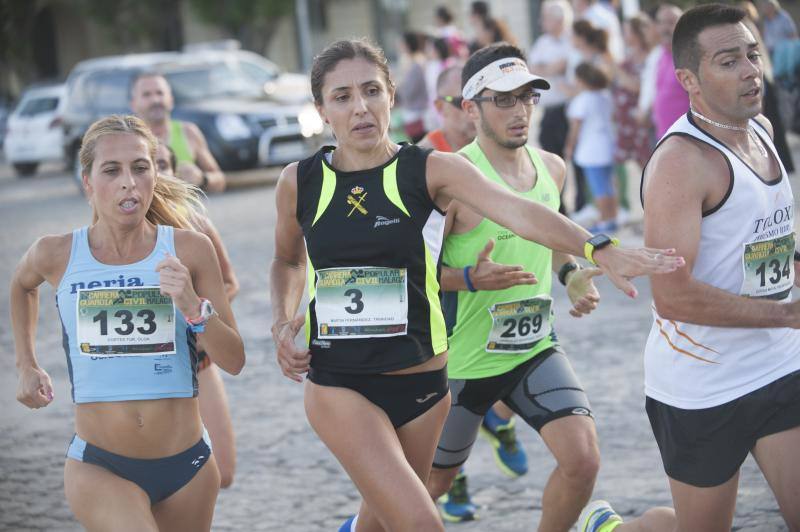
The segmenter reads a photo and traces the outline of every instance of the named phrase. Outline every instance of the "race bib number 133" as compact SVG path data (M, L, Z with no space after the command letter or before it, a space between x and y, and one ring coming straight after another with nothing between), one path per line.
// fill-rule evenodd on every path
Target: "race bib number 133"
M137 287L135 288L113 288L79 289L77 300L77 336L80 353L90 356L137 356L175 354L175 309L172 299L168 296L161 295L158 287Z

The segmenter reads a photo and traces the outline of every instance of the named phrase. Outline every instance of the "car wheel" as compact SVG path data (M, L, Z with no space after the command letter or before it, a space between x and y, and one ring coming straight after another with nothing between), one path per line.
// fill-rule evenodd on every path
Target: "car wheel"
M19 177L29 177L35 174L38 167L39 163L14 163L13 166Z

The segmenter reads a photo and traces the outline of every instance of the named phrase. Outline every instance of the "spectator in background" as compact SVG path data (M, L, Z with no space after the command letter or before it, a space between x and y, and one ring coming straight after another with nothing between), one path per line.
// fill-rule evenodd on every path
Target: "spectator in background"
M768 50L771 55L781 42L799 38L796 25L791 16L782 8L777 0L761 0L760 4L761 12L763 16L763 38Z
M625 60L617 66L612 83L612 96L614 104L614 122L616 126L616 147L615 152L616 174L618 178L619 203L618 224L622 225L627 221L630 208L630 199L627 195L628 187L628 176L626 166L627 161L634 161L639 165L639 170L643 169L651 153L651 135L649 123L643 126L638 120L638 102L641 83L641 76L648 56L655 43L650 40L652 22L646 14L638 14L623 22L623 34L627 54Z
M566 118L567 86L566 72L571 48L570 31L573 13L570 4L565 0L544 0L541 6L540 22L543 33L534 43L529 53L528 61L532 72L547 79L550 83L551 89L543 92L539 104L543 111L539 134L539 143L544 150L558 155L562 157L568 129L568 123Z
M425 121L425 116L428 105L428 96L425 79L424 37L420 34L415 32L404 32L398 47L400 54L400 81L397 88L397 98L402 110L402 117L405 135L415 143L424 137L426 132Z
M675 76L672 51L672 38L676 23L683 13L679 7L671 4L662 4L659 8L656 15L656 21L661 42L661 53L658 60L656 72L654 98L652 108L652 117L655 128L656 138L660 139L678 118L687 112L689 108L689 97Z
M488 3L483 1L473 1L470 6L469 23L473 39L468 46L468 56L481 47L477 41L477 35L482 29L485 20L490 18L490 11Z
M604 29L608 35L608 48L615 60L621 60L624 56L624 47L620 23L616 13L608 7L600 4L597 0L572 0L572 4L575 14L576 20L585 20L591 23L594 27Z
M570 127L565 150L565 157L574 160L575 164L581 167L588 183L601 220L588 230L593 233L608 233L617 230L617 201L613 178L614 147L615 139L612 121L612 104L610 95L606 89L609 85L609 77L603 69L588 62L579 64L575 71L576 81L579 91L569 104L567 111Z
M425 50L426 59L425 68L425 75L426 89L428 97L428 106L426 116L426 130L430 131L440 126L439 114L436 110L434 105L437 95L437 81L441 73L450 66L454 64L456 60L451 54L451 50L446 39L438 37L429 37L426 39Z
M594 26L587 20L580 20L573 23L572 28L572 40L573 52L569 55L568 78L571 84L568 88L568 96L573 96L580 90L576 78L576 66L581 63L589 63L602 70L609 80L615 67L614 60L607 47L607 42L608 35L605 30ZM576 223L587 226L597 219L599 213L591 199L591 191L586 185L586 181L582 167L573 161L575 169L575 181L574 212L571 216Z
M757 8L753 2L749 0L742 0L737 3L737 7L745 11L748 19L755 23L758 28L761 28L760 16Z
M648 40L654 45L651 49L646 58L640 77L640 87L637 106L637 120L641 127L649 128L651 132L651 141L650 139L651 148L655 146L655 140L652 136L654 133L652 119L652 109L655 96L656 82L659 60L663 51L660 45L661 39L657 24L653 23L649 25ZM658 8L657 8L648 13L648 17L651 21L655 18Z
M460 31L453 22L454 18L449 8L440 4L435 10L434 15L434 21L436 28L436 36L445 40L450 48L449 55L460 57L466 59L467 53L467 44Z
M586 20L579 20L573 23L572 30L572 44L576 53L571 60L575 63L589 63L603 70L608 78L610 78L615 69L615 62L608 46L608 34L605 30L594 25Z
M501 42L506 42L517 47L517 40L510 30L508 26L504 21L492 17L488 17L483 19L477 26L476 39L475 43L479 49L494 43Z
M623 31L627 55L625 59L616 69L612 89L614 104L614 121L617 127L617 136L615 160L619 165L631 160L636 161L642 169L651 154L650 132L648 127L644 127L635 120L642 73L647 59L654 44L650 40L650 28L653 22L644 14L639 14L625 21Z

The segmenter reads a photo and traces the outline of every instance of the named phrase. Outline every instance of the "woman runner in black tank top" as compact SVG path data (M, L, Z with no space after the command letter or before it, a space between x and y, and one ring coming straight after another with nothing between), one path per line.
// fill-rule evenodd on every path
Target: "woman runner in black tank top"
M364 498L358 517L358 530L444 530L434 504L425 487L438 438L451 402L446 380L446 336L438 299L438 273L444 208L454 199L519 235L565 253L582 255L589 233L562 216L492 184L462 156L397 145L387 135L394 90L382 51L365 41L337 41L316 57L312 69L312 91L318 111L332 129L339 147L323 149L312 158L285 167L276 189L277 221L274 259L271 272L272 332L282 374L300 383L306 371L305 407L310 424L343 465ZM670 250L633 250L609 246L596 250L593 258L617 286L632 295L636 291L628 280L636 275L673 271L683 261ZM305 316L297 314L306 280L309 286L310 306ZM293 338L305 327L307 348L296 348ZM341 530L356 530L352 517Z

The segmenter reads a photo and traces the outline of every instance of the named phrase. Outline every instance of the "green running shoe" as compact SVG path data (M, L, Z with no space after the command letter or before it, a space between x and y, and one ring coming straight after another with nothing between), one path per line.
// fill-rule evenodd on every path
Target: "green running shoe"
M466 475L461 470L454 480L452 485L450 491L439 499L439 506L442 517L445 521L457 523L475 520L479 517L476 512L477 508L471 501L468 491Z
M497 424L493 430L486 419L492 413L491 409L490 412L484 419L480 429L480 433L489 440L493 447L493 453L498 467L507 475L514 478L524 475L528 470L527 457L524 449L520 446L515 433L515 419L513 418L504 424Z

